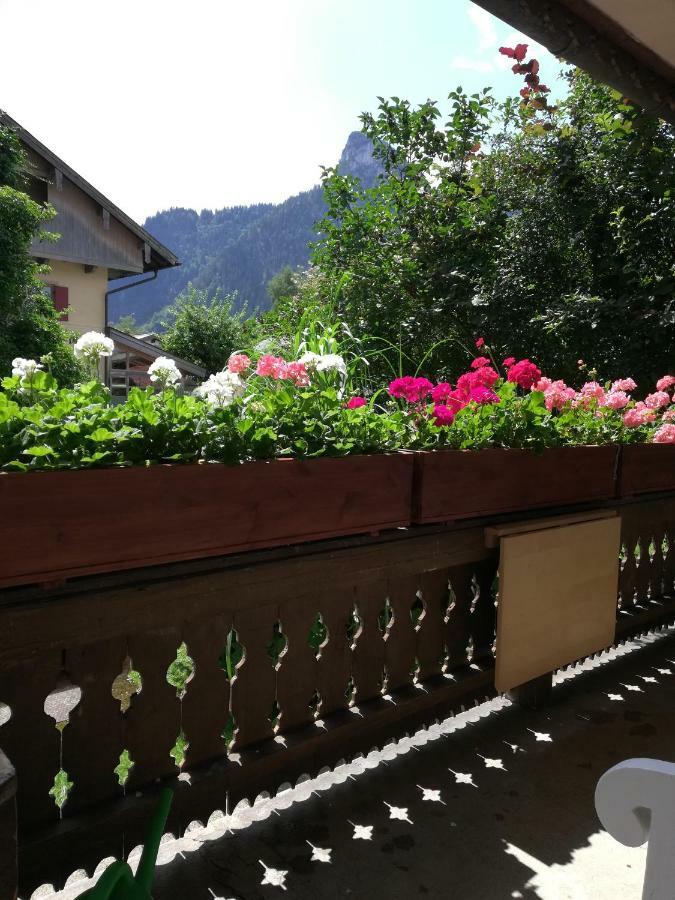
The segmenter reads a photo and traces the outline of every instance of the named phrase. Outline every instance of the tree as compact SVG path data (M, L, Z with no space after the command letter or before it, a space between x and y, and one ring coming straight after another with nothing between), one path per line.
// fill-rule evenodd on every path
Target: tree
M373 143L375 157L384 171L373 187L364 189L359 180L336 169L324 169L323 184L329 211L319 227L323 237L314 250L314 262L339 288L340 310L356 332L376 336L386 345L400 347L413 369L435 343L454 337L468 342L472 335L474 315L471 304L476 280L483 268L485 256L484 225L489 217L491 198L480 191L475 169L478 153L490 126L490 114L494 103L487 90L469 97L459 88L450 94L451 114L445 127L439 127L440 109L430 100L416 108L400 98L380 99L378 115L363 114L363 130ZM447 343L427 359L427 367L436 368L444 361L456 360L458 351Z
M133 334L136 329L136 322L134 314L127 314L120 317L114 325L117 329L128 334Z
M43 224L54 216L53 208L36 203L23 191L25 158L18 138L11 129L0 125L0 375L9 374L13 357L36 358L46 357L50 367L61 384L70 384L82 377L82 370L74 357L65 332L59 321L59 316L38 275L49 269L37 265L29 255L29 247L34 237L41 233Z
M266 288L273 305L282 300L294 297L298 292L299 287L297 278L293 270L290 266L285 266L275 275L268 282Z
M617 371L649 385L664 367L672 366L672 336L675 325L675 128L650 116L616 92L575 69L567 73L569 96L557 106L547 104L548 88L539 81L537 60L524 61L525 44L507 53L516 59L515 71L526 76L521 96L497 105L486 91L468 97L459 89L450 94L450 116L442 126L437 105L430 101L415 108L402 99L381 100L377 115L363 114L363 130L372 140L384 174L370 190L335 169L324 170L324 189L329 208L313 258L337 293L339 309L356 335L372 334L402 349L408 371L423 362L427 372L453 371L466 361L466 352L448 338L472 348L475 337L484 336L497 354L531 356L553 374L574 378L580 356L603 377ZM425 359L426 352L438 342L443 342Z
M233 311L237 296L216 294L209 298L207 291L199 291L190 284L167 311L167 321L162 323L166 330L162 340L163 347L170 353L204 367L210 374L222 370L232 352L242 348L244 341L244 325L245 311Z

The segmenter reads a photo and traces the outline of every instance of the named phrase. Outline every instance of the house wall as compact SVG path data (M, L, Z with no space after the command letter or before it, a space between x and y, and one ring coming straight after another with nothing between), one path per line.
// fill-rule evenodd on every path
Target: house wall
M82 264L50 259L51 272L41 275L44 284L68 287L68 320L62 323L66 329L82 332L93 330L103 332L105 325L105 295L108 285L108 272L106 268L98 267L87 273Z
M29 164L29 170L41 184L41 190L47 194L33 199L47 200L56 210L56 215L43 229L61 235L56 242L34 239L29 250L33 256L88 264L131 273L141 273L144 269L144 244L138 237L111 215L104 211L100 204L63 175L57 180L55 173L42 157L30 148L25 148Z

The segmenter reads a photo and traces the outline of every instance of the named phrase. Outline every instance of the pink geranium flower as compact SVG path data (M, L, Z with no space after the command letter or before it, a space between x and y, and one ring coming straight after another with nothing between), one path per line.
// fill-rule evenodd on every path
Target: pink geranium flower
M536 391L543 392L547 390L553 383L552 379L543 375L537 382L532 385L531 390Z
M469 401L479 404L492 404L501 402L499 396L494 392L488 388L478 384L476 387L472 388L469 394Z
M611 390L606 396L604 405L608 408L617 411L625 408L629 402L629 396L625 391L619 390Z
M485 366L489 366L490 362L489 358L482 356L475 358L471 363L471 369L478 369Z
M229 359L227 365L227 369L231 372L238 374L240 374L250 367L251 361L249 357L245 354L232 354Z
M554 409L562 410L566 404L574 400L576 396L574 388L568 387L563 380L558 380L550 383L544 390L545 406L550 412Z
M436 404L434 407L432 415L433 415L434 421L437 426L448 426L452 424L456 413L446 405L442 404Z
M353 396L347 403L347 408L351 409L355 409L363 407L367 404L365 398L357 396Z
M627 410L623 417L623 423L628 427L638 427L653 422L656 417L656 413L650 409L642 402L638 402L634 408Z
M434 386L431 392L431 398L435 404L443 404L451 392L452 388L451 384L447 382L440 382L435 386Z
M427 378L418 378L411 376L403 376L405 377L395 379L389 384L388 391L392 397L405 400L411 404L419 403L425 400L431 393L433 389L432 383Z
M611 386L611 392L618 391L624 391L628 393L632 392L637 386L635 381L631 378L623 378L613 382Z
M528 359L523 359L512 365L509 368L507 377L508 381L516 384L523 389L528 390L540 379L542 374L540 369Z
M484 346L485 342L483 337L479 337L475 342L475 346L479 349L483 346Z
M675 376L671 375L665 375L657 381L656 386L658 391L666 391L674 385L675 385Z
M271 377L275 379L279 379L285 377L286 363L281 357L277 357L267 354L263 354L258 360L256 368L256 374L263 377Z
M662 420L664 422L675 422L675 408L670 408L672 409L667 410L663 413Z
M286 364L282 374L278 376L289 380L299 387L310 386L310 378L304 363L296 361Z
M504 359L502 363L503 367L508 369L509 368L514 365L515 361L515 357L510 356Z
M654 434L652 440L656 443L668 443L675 444L675 424L662 424Z
M658 391L646 396L644 402L647 407L654 410L662 408L666 406L670 403L670 395L664 391Z

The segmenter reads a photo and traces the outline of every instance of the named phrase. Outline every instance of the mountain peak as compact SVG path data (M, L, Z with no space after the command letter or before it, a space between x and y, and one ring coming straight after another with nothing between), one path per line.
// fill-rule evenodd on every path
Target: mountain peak
M357 176L366 187L371 186L382 171L381 164L373 156L373 146L371 141L366 135L359 131L353 131L349 135L339 161L338 166L342 173Z

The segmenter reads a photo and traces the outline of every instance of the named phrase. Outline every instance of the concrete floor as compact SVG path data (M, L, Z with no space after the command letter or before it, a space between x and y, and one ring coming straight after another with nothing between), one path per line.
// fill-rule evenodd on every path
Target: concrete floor
M620 900L640 897L646 850L623 848L603 832L594 812L593 794L599 776L617 761L640 755L675 761L675 661L675 628L660 635L642 638L558 677L550 707L528 712L500 698L276 796L251 807L238 808L232 816L213 815L207 828L195 826L180 840L165 839L154 890L155 900L249 900L287 896L301 900L330 900L347 897L380 900L421 897L469 899L536 898L543 900ZM70 900L91 884L75 875L66 891L38 895Z

